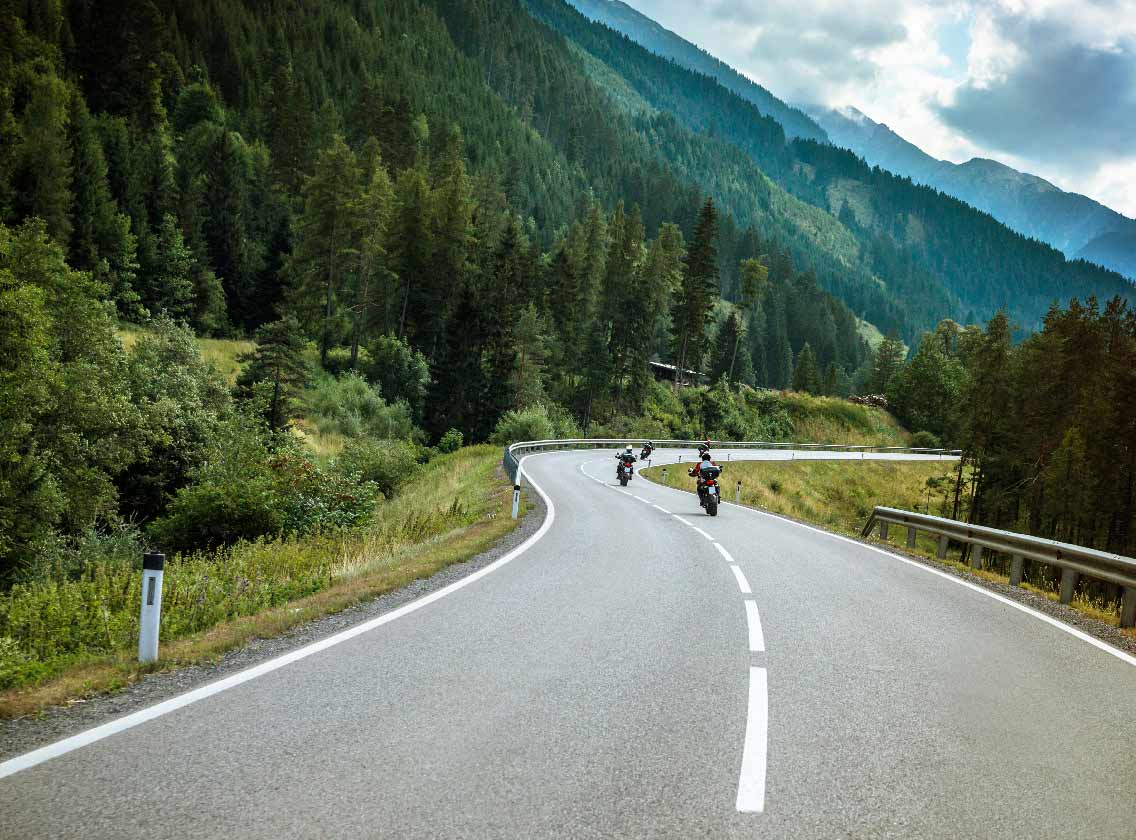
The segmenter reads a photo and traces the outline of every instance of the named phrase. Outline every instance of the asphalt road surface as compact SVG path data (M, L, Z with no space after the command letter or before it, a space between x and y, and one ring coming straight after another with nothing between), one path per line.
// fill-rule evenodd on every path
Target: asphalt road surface
M57 746L0 764L0 836L7 838L278 838L300 837L481 838L737 837L754 838L1136 838L1136 660L998 597L891 554L767 515L725 504L716 519L705 516L692 496L635 478L625 492L616 485L612 452L556 452L525 459L524 471L549 502L550 517L529 542L476 575L350 632Z

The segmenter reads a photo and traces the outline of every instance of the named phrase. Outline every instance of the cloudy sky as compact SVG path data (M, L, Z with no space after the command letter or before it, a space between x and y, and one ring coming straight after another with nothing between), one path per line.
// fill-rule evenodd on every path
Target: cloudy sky
M624 0L632 6L729 63L786 101L854 106L935 156L960 163L974 156L989 157L1043 177L1068 190L1083 193L1136 218L1136 0L850 0Z

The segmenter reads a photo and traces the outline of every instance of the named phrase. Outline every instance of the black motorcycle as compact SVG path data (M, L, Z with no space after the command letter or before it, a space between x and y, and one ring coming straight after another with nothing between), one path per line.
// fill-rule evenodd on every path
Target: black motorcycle
M698 487L698 494L700 505L709 516L717 516L720 499L720 490L717 480L721 473L721 468L716 466L701 466L699 470L700 481Z
M634 471L633 463L634 459L633 457L621 457L617 463L617 478L622 486L627 486L628 482L633 479Z
M640 460L647 460L650 456L653 451L653 447L645 445L642 450L640 456Z

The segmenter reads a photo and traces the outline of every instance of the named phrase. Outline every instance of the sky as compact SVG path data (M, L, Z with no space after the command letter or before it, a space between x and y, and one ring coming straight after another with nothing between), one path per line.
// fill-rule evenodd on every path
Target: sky
M1136 0L843 0L625 0L628 4L741 71L786 102L855 107L938 158L961 163L973 157L992 158L1055 183L1063 189L1083 193L1131 217L1136 217Z

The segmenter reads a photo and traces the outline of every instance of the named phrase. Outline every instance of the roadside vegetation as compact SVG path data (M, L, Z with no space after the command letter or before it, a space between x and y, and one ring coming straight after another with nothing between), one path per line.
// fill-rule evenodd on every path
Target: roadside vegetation
M152 670L207 661L254 638L272 636L297 625L404 586L489 547L517 525L509 515L511 487L499 474L500 449L483 445L436 457L419 471L394 499L379 506L366 526L242 540L216 550L175 553L168 559L163 587L161 659L151 667L136 663L140 545L129 532L116 535L113 552L100 545L97 557L74 576L45 577L13 586L0 600L0 717L16 716L77 697L121 687Z

